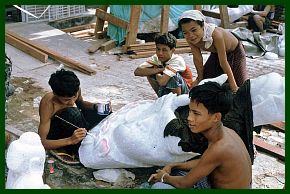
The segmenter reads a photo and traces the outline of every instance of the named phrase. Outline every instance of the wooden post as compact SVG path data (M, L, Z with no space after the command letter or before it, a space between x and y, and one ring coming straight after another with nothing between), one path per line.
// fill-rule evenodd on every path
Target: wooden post
M167 32L168 32L169 15L169 10L170 6L168 5L163 5L161 9L161 18L160 29L160 33L163 34Z
M125 47L123 47L123 49L126 53L127 49L127 45L128 46L131 44L135 44L138 30L139 24L140 15L141 11L141 5L132 5L131 8L131 13L130 18L129 25L127 29L127 33Z
M202 11L202 6L200 5L193 5L193 9L195 9L201 11Z
M230 28L230 24L228 12L227 5L219 5L220 17L221 23L221 27L226 28L224 29L228 29Z
M104 25L104 20L101 19L97 17L96 22L95 31L95 35L98 39L98 33L99 31L103 31ZM102 10L106 12L107 12L108 5L101 5L100 8Z

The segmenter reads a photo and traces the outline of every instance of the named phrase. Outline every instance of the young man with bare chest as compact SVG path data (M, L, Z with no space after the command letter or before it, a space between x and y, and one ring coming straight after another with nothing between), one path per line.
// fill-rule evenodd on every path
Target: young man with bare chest
M190 160L185 162L169 164L162 169L157 171L157 173L150 176L149 181L159 182L153 185L153 188L223 188L227 189L242 188L250 188L251 186L252 171L251 167L252 163L248 152L243 142L235 131L224 126L221 121L224 115L230 110L232 99L230 91L216 83L212 82L208 82L202 85L194 87L190 92L191 101L189 105L188 125L192 133L202 133L208 141L208 146L206 150L199 159Z
M50 78L49 83L53 91L45 94L41 100L39 109L40 121L38 132L41 138L42 143L45 149L50 150L59 149L63 149L66 153L76 155L78 154L78 149L82 140L86 135L88 130L96 125L108 115L99 115L97 111L98 105L84 100L81 94L80 82L76 75L71 71L62 69L52 74Z

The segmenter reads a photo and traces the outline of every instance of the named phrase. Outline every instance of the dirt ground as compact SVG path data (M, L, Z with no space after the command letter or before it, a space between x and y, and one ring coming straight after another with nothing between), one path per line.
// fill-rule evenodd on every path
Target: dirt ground
M34 85L34 82L30 78L18 77L14 77L11 81L12 85L16 88L14 95L8 98L8 110L6 124L13 126L18 129L18 125L23 125L27 126L20 129L27 129L27 131L32 131L37 132L38 122L39 124L38 106L34 105L34 100L36 96L42 96L46 93L43 89L38 86Z

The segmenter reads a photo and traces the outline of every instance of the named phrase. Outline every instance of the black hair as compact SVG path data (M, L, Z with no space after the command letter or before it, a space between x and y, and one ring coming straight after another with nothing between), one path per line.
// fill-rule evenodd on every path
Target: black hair
M80 82L76 75L72 71L61 69L52 74L48 82L51 87L51 88L56 95L63 97L70 97L75 96L79 89L80 83Z
M196 21L198 25L200 25L202 28L204 25L204 21L196 20L194 20L190 18L181 18L183 19L179 20L178 25L179 29L182 31L181 25L187 23L188 23L192 21Z
M203 84L192 88L189 94L189 96L191 99L191 101L194 101L198 103L202 103L207 109L210 114L216 113L220 112L222 115L222 119L227 112L231 109L232 105L232 95L231 91L225 84L221 86L218 83L209 81Z
M170 49L170 50L174 48L176 48L176 43L177 41L175 36L170 33L163 33L165 34L160 34L156 35L155 40L154 40L156 45L158 44L162 44L167 45Z

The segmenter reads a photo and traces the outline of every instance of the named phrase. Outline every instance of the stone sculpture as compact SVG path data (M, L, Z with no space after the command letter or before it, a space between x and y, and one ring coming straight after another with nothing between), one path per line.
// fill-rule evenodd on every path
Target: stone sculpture
M46 158L45 150L41 142L40 138L38 134L34 132L26 132L21 135L19 139L12 142L9 146L7 152L6 161L8 169L8 173L6 185L6 189L46 189L50 188L48 185L44 184L42 177L44 169L45 158Z

